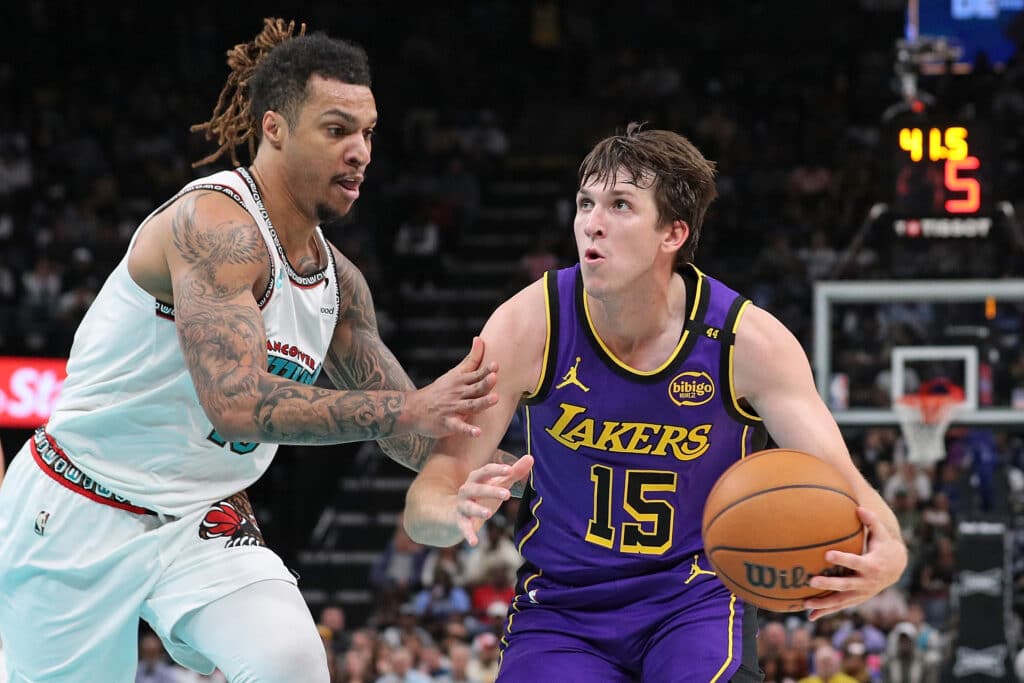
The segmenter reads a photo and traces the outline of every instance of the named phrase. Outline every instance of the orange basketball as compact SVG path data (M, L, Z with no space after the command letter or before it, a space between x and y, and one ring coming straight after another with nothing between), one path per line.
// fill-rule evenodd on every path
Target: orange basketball
M851 486L834 466L810 454L788 449L772 449L751 454L725 471L710 492L704 509L702 529L706 555L721 581L741 599L756 606L778 612L801 611L803 600L826 594L808 585L810 578L818 574L835 575L846 570L826 562L823 555L830 549L860 554L864 547L864 529L856 511L857 503Z

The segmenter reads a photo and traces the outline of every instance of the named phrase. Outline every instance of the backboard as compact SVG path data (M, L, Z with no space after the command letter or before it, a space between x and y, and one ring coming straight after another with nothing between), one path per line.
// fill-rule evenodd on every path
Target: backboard
M998 280L909 280L820 282L815 285L813 366L817 388L840 425L878 425L899 423L891 403L898 396L915 391L919 382L944 376L965 389L967 408L957 415L954 424L1024 426L1024 280Z

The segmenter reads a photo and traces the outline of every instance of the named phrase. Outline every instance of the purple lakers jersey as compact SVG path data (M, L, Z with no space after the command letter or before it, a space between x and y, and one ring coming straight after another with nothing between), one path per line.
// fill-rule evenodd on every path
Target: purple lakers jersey
M733 344L737 325L749 301L692 266L684 268L687 318L676 348L660 367L647 371L635 370L617 358L599 337L589 317L579 266L545 274L548 333L544 366L536 392L526 397L524 420L528 450L536 460L522 506L515 540L526 561L552 579L577 586L635 576L679 566L702 550L701 522L704 503L712 486L729 465L764 445L760 419L736 399L732 381Z

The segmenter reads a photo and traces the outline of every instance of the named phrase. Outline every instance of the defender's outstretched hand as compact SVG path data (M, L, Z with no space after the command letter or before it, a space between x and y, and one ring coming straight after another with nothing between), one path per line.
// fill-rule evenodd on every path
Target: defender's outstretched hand
M497 381L497 363L481 366L484 353L484 342L478 337L474 337L470 353L456 366L429 385L408 395L407 409L412 425L411 431L427 436L438 438L454 434L463 434L475 437L480 435L480 429L466 420L471 414L479 412L495 404L498 399L497 394L491 392Z
M816 576L810 580L811 587L835 592L825 596L806 600L804 606L811 611L808 617L813 620L861 603L878 593L898 580L906 561L906 550L901 539L896 538L880 521L875 513L864 507L857 507L857 513L867 529L868 538L867 551L860 555L831 550L824 555L828 562L852 570L848 576Z
M478 544L477 533L485 521L493 515L504 501L509 498L512 486L529 475L534 462L533 457L528 454L523 456L512 465L491 463L472 471L458 491L456 503L456 521L464 537L472 547Z

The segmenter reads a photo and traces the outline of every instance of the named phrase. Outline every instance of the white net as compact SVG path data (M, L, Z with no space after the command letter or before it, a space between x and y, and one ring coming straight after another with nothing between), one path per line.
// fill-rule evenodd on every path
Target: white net
M949 397L926 397L911 395L895 402L893 407L899 419L909 462L921 465L931 465L946 457L945 434L955 415L966 406L965 402Z

